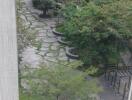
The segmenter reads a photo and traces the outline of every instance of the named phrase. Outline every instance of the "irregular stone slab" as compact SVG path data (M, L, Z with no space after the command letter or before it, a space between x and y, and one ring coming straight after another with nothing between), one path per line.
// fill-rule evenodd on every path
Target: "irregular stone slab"
M50 30L50 27L48 26L43 27L44 30Z
M47 34L48 37L54 37L55 38L56 37L53 33L48 31Z
M57 42L53 43L52 45L56 46L60 46L61 45Z
M33 22L37 20L33 17L27 17L27 20L33 23Z
M57 42L57 39L55 38L51 38L47 37L49 38L46 37L45 36L43 41L49 43Z
M26 11L25 14L30 15L28 14L32 14L28 11Z
M26 23L27 20L25 16L24 15L20 15L20 16Z
M49 43L43 43L42 46L43 48L47 47L45 48L49 48L51 44Z
M30 28L35 29L36 27L37 26L31 25Z
M63 48L61 48L59 52L61 53L65 53L65 49Z
M46 56L50 57L54 57L57 56L53 53L47 53Z
M25 7L21 9L24 11L27 11L27 8Z
M31 24L39 28L42 28L44 24L38 22L35 22Z
M39 55L44 57L47 53L47 51L41 51L38 53Z
M43 38L45 37L41 36L37 36L36 40L43 42Z
M26 21L24 24L26 25L24 26L30 26L31 24L31 23Z
M48 31L46 30L42 29L44 30L39 30L40 33L46 33Z
M20 11L19 9L18 13L23 14L23 11Z
M41 48L41 51L49 51L49 48L43 47L45 48Z
M57 64L58 60L55 58L46 56L45 58L47 61L56 62Z
M59 49L59 46L53 45L51 46L51 50L53 50L54 51Z
M27 63L27 64L31 65L32 68L34 68L38 67L39 63L39 62L41 59L41 57L40 56L36 54L36 48L32 47L29 47L25 48L24 52L22 53L23 57L22 55L22 61L23 63Z
M59 55L59 57L66 56L66 53L64 52L60 52Z
M58 60L63 61L68 61L68 59L65 55L64 57L59 57Z
M40 31L38 30L42 30L44 29L40 27L36 27L35 30Z
M47 35L47 34L40 32L38 32L38 37L46 37Z

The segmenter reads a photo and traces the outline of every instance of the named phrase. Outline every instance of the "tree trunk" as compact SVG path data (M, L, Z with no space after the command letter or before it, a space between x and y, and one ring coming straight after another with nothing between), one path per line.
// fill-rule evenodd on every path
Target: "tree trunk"
M47 15L47 13L48 9L46 8L45 8L41 11L43 11L42 15L41 13L39 17L44 18L50 17Z
M43 9L43 16L46 16L47 14L47 9L45 9L47 8Z

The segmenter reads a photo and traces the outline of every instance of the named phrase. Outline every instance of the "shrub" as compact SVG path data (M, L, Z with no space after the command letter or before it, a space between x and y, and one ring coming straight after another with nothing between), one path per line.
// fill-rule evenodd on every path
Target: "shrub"
M76 69L77 65L72 63L72 65L65 66L63 65L48 67L42 66L44 67L35 71L31 74L27 75L28 80L29 78L29 82L28 86L30 87L30 91L29 94L34 95L36 95L36 97L44 97L41 99L52 100L64 100L65 97L65 100L78 100L76 99L83 100L94 100L90 98L93 95L97 96L97 93L101 91L102 89L98 86L97 85L97 81L92 79L90 80L86 80L87 74L84 72L80 71ZM28 94L27 92L26 94Z
M104 75L105 70L100 68L96 66L92 66L94 65L90 66L87 70L84 71L89 75L94 77L98 77L102 75L103 73Z
M46 17L47 16L47 12L50 8L51 9L55 8L56 4L56 1L54 0L32 0L33 4L34 7L38 9L43 11L43 15L42 13L41 17Z
M120 58L120 52L121 52L127 49L127 43L130 39L132 36L132 28L131 30L132 24L132 19L131 15L132 9L132 1L128 0L127 1L119 0L120 1L114 0L116 1L100 5L96 5L95 2L90 2L86 4L87 5L80 7L82 6L77 7L77 8L74 13L71 14L72 16L66 20L63 24L60 29L64 34L66 39L71 41L73 45L74 46L78 49L80 53L79 54L82 60L89 65L99 64L114 63L118 63ZM69 6L67 9L69 10Z
M77 10L77 5L73 3L70 3L66 4L66 5L62 7L60 12L65 19L70 20L75 14Z

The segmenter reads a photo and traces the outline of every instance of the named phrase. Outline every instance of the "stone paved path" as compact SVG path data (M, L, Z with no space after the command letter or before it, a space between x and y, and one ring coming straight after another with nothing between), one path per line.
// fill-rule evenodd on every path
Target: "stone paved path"
M52 62L56 62L55 63L62 61L69 61L68 57L66 55L64 46L60 45L57 41L57 37L52 33L51 27L55 26L56 22L56 19L54 18L44 19L40 19L38 16L41 12L33 8L30 0L25 0L25 6L24 4L20 11L21 13L21 18L23 19L26 26L26 28L30 28L35 31L37 31L37 39L41 41L42 45L41 50L40 48L39 52L38 52L35 47L30 46L24 49L24 52L22 54L22 59L21 66L25 66L27 64L34 68L38 67L39 63L42 62L47 65L48 65ZM36 53L37 52L39 53Z
M19 65L20 72L21 76L25 75L31 72L35 69L41 67L38 65L42 64L46 66L51 66L57 63L64 62L64 64L68 64L70 60L66 55L65 48L64 46L59 44L57 40L57 36L55 36L52 32L51 27L55 26L56 22L56 20L55 18L45 19L40 19L38 16L41 12L37 10L32 7L31 0L27 0L23 1L24 0L20 1L23 2L23 5L19 12L20 12L21 16L20 17L22 18L26 28L29 29L33 30L33 32L36 32L37 36L37 38L35 38L41 42L41 46L40 50L37 50L37 48L31 45L25 48L24 49L21 55L22 59L22 60ZM29 89L28 83L29 81L30 80L23 78L20 79L21 86L25 88L25 89Z

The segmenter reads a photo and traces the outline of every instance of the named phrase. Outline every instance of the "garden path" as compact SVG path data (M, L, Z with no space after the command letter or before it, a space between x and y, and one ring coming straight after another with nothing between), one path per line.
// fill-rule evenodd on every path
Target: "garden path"
M33 8L31 3L30 0L25 0L25 5L23 2L23 6L20 11L21 11L21 17L24 21L25 19L25 26L26 24L27 28L31 28L33 30L37 32L37 38L40 42L41 40L41 47L39 51L37 51L35 47L31 46L25 48L22 54L22 60L20 66L22 67L26 65L26 64L31 66L29 67L36 68L40 63L40 62L45 64L48 65L52 63L57 63L61 61L65 61L66 62L70 61L66 55L65 49L64 46L60 45L57 40L57 36L55 36L52 32L52 31L51 27L55 26L57 18L52 18L42 19L37 16L42 12Z
M39 65L42 64L46 66L56 66L54 65L63 62L63 64L70 64L68 63L74 60L69 59L66 55L65 47L64 46L59 44L57 40L57 36L52 33L52 31L51 27L55 26L57 18L51 18L43 19L39 18L39 15L41 12L37 10L32 7L31 0L21 0L22 4L22 8L20 8L19 14L20 12L20 17L24 20L24 24L26 28L30 28L33 32L36 32L37 36L37 38L36 39L40 41L41 45L41 47L39 50L35 47L31 45L25 48L24 49L21 54L18 55L22 58L19 65L19 68L21 76L25 75L31 72L35 69L41 66ZM25 88L25 89L29 89L28 83L29 81L30 80L23 78L20 79L21 86Z
M52 32L51 27L55 26L56 20L55 18L43 19L41 19L37 16L42 12L33 8L32 5L31 0L24 0L25 4L23 6L20 11L21 13L21 18L25 20L25 26L26 24L27 28L31 28L32 30L37 31L37 35L38 37L37 39L41 40L42 44L42 48L38 52L35 47L31 46L25 48L22 54L22 60L20 64L20 67L25 67L26 65L30 65L31 68L37 68L40 63L45 63L43 64L49 65L55 63L59 63L60 61L64 61L68 63L70 61L71 61L66 55L65 48L57 42L57 38ZM113 90L110 89L102 78L101 79L101 85L103 86L104 90L104 91L101 95L102 100L120 100L122 99L118 97L120 96L114 95ZM29 88L28 87L26 84L27 80L22 80L22 84L25 88ZM24 74L27 72L22 70L21 69L21 73Z

